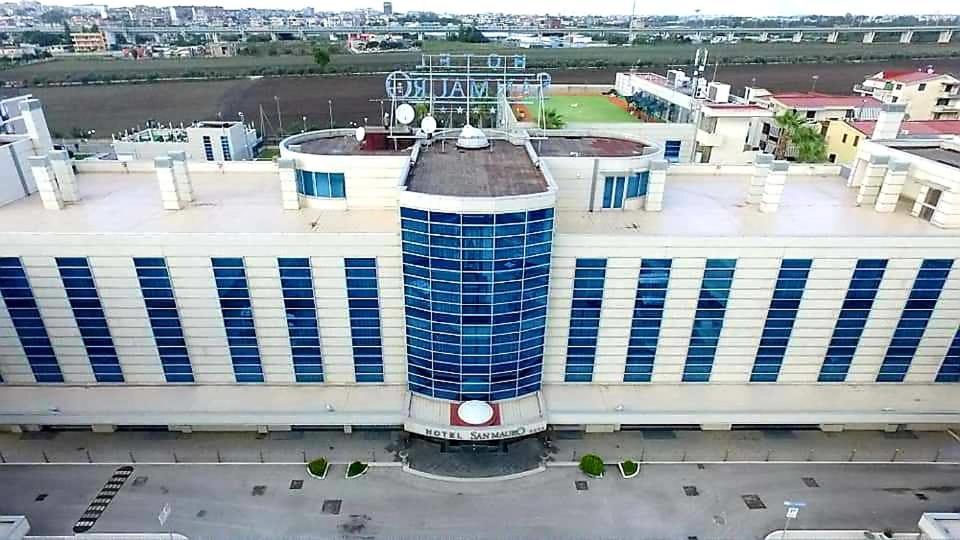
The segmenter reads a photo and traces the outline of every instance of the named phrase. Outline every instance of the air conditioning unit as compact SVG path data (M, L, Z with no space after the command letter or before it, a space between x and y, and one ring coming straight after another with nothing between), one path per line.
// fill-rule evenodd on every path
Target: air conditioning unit
M712 102L717 103L725 103L729 101L730 93L730 85L725 83L711 82L707 88L707 99Z

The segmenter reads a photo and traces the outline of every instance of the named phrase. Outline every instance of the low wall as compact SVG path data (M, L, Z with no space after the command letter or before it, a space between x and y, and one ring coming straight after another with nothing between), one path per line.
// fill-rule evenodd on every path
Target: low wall
M231 173L261 173L278 172L276 162L272 161L239 161L217 162L188 162L188 170L192 172L204 173L219 172L224 174ZM155 171L154 161L150 160L122 161L105 160L81 160L73 162L78 173L142 173Z
M753 165L693 164L674 164L669 167L668 174L692 174L728 175L747 176L752 175L755 169ZM790 163L787 174L795 176L841 176L842 165L834 164L800 164Z
M546 94L555 96L566 95L599 95L610 90L614 89L615 85L613 83L609 84L551 84Z

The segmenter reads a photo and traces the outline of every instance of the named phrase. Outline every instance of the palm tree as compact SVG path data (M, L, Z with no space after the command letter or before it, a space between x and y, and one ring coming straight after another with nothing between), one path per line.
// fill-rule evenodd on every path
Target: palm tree
M802 125L792 133L791 138L797 149L797 161L807 163L814 163L826 161L826 146L824 138L818 129L813 125Z
M794 110L788 110L774 117L775 123L779 129L779 133L777 145L774 153L776 159L784 159L788 145L793 136L798 129L803 126L805 119L798 113Z
M556 109L551 108L549 109L544 109L541 119L544 129L561 129L566 126L566 122L562 116Z

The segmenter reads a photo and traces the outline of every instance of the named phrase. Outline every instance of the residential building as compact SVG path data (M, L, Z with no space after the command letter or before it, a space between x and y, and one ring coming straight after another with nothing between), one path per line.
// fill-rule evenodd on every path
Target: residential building
M755 105L732 103L707 103L701 106L696 140L695 161L701 163L709 163L732 164L753 162L759 148L760 131L763 119L772 118L773 113L765 108Z
M878 138L875 134L876 126L886 124L880 120L863 120L859 121L841 120L829 121L826 137L827 153L830 162L846 165L850 165L858 153L860 141ZM889 121L900 126L895 132L888 131L879 135L888 139L926 139L949 138L960 135L960 120L902 120L904 106L900 105L900 112L886 110L899 105L885 105L881 115L899 115L899 118L893 118Z
M107 50L107 43L106 38L102 32L76 32L70 34L74 52L81 53L85 53L102 52Z
M931 68L917 71L884 71L876 73L854 87L854 92L861 95L873 97L885 103L907 105L906 115L908 120L933 120L960 119L960 79L950 74L936 72Z
M757 93L756 103L766 107L773 113L773 117L763 120L759 144L761 151L774 153L779 140L780 130L776 123L775 117L786 111L791 110L798 113L809 122L818 124L822 134L826 134L828 122L834 120L866 120L875 119L880 112L881 101L871 97L839 95L811 92L792 92L788 93L776 93L765 95ZM793 148L787 148L787 158L795 156Z
M133 160L148 160L167 155L172 152L184 152L187 159L201 161L232 161L253 159L262 140L254 128L237 121L201 121L185 128L163 127L146 128L114 139L113 144L114 151L118 159L126 161Z

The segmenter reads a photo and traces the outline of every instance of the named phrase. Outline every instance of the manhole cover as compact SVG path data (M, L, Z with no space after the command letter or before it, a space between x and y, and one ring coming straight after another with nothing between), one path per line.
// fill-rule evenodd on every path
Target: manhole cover
M342 500L337 499L329 500L323 500L322 507L322 513L335 515L339 515L341 510Z
M698 471L699 470L703 470L705 469L705 465L703 464L697 464Z
M584 491L588 490L588 482L583 480L579 480L575 481L575 487L577 491Z
M140 486L146 484L148 481L148 476L138 476L134 478L132 485L135 486Z
M698 540L698 536L687 536L687 540Z
M746 495L742 495L741 497L748 508L752 510L760 509L764 509L767 507L765 505L758 495L754 494L748 494Z
M36 502L44 501L47 497L49 495L45 493L41 493L36 496L35 501Z
M294 490L298 490L302 488L303 484L303 480L297 479L293 480L291 480L289 489Z
M925 501L929 499L929 498L926 494L922 493L916 493L914 494L916 498L922 501Z
M253 486L251 495L254 496L261 496L265 493L266 489L266 485L257 485Z
M683 490L686 496L692 497L700 495L697 487L695 486L683 486Z
M196 513L196 517L198 518L202 518L206 516L207 512L206 510L201 510Z
M803 477L802 480L804 484L808 487L814 488L819 487L819 485L815 478L811 477Z
M716 525L724 525L725 523L725 517L721 515L713 515L713 520Z

